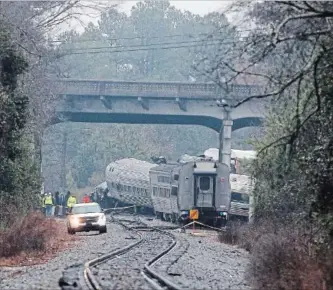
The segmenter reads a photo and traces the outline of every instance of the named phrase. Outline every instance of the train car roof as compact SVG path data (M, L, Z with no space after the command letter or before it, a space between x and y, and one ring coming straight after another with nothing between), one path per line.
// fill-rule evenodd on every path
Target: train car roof
M127 159L123 159L117 160L111 163L107 166L107 169L113 168L122 169L126 170L127 169L131 171L136 171L149 170L150 168L155 166L155 164L150 163L146 161L139 160L134 158L125 158Z
M157 171L172 172L172 170L176 167L180 165L177 163L168 163L166 164L161 164L154 167L149 170L152 171Z
M196 167L194 169L194 173L216 173L216 168L215 166L216 162L208 161L199 161L195 162Z
M133 158L125 158L127 159L123 159L115 161L109 164L106 169L106 179L110 181L110 178L115 178L117 175L117 178L127 178L141 180L149 180L149 172L150 168L154 167L156 165L151 163Z
M250 177L246 175L234 174L230 174L230 182L231 190L237 192L250 194L252 192L253 188L253 181Z

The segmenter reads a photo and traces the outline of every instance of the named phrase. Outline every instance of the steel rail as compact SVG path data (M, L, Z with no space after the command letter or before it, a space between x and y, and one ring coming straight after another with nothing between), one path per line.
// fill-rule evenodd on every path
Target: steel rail
M176 237L172 234L163 230L158 229L156 228L152 228L155 230L163 233L171 237L172 239L172 243L167 249L163 251L145 264L144 268L141 272L141 273L147 282L151 284L156 290L160 290L165 289L162 287L167 287L167 289L174 290L181 290L182 288L178 285L174 283L162 275L158 273L152 269L152 266L173 249L177 245L177 241ZM153 280L157 280L157 284L155 281Z
M141 234L136 231L137 235L139 236L140 240L131 244L130 245L120 249L114 251L102 256L89 261L84 264L84 278L87 285L90 289L97 290L102 290L102 288L94 276L90 269L90 267L95 266L120 254L126 253L127 252L142 243L144 240ZM131 228L121 223L118 223L129 230L133 230Z
M168 248L157 255L152 259L145 264L143 270L141 270L141 274L144 278L154 289L159 290L164 290L166 286L166 288L172 290L181 290L182 288L154 270L153 271L152 266L173 249L177 244L177 239L173 234L162 229L160 229L155 226L149 226L143 222L138 218L135 220L123 219L116 221L111 214L111 218L116 222L124 227L129 230L135 231L138 236L139 236L140 240L131 244L130 245L89 261L84 264L84 276L85 282L90 289L97 290L102 290L101 286L96 279L90 269L92 267L121 254L123 254L129 251L140 244L144 241L143 235L138 232L141 230L148 229L162 233L171 237L172 241L171 245ZM123 222L137 223L142 226L131 227L127 225L123 224ZM119 210L122 208L118 208Z

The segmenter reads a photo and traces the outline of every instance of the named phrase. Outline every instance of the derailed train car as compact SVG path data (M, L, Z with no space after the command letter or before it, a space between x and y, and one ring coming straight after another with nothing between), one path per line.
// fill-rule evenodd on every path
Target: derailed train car
M229 214L231 220L249 221L251 211L252 191L253 193L254 182L250 177L246 175L234 174L230 174L231 194L231 204Z
M198 160L181 164L164 164L150 169L150 180L152 195L153 206L156 214L162 218L171 221L180 220L184 222L190 221L190 209L197 209L199 212L199 220L205 223L212 223L217 226L224 225L227 220L230 202L229 169L227 165L207 160Z
M153 209L152 208L152 203L150 191L149 176L149 169L157 165L148 162L139 160L132 158L126 158L110 163L107 167L105 172L106 180L110 197L125 205L136 205Z
M126 204L132 204L149 208L154 210L156 215L161 218L170 221L189 221L190 209L198 209L199 213L199 220L208 223L213 223L218 226L226 222L230 205L230 195L229 170L228 165L206 160L199 160L185 163L163 164L157 165L131 158L119 160L110 164L106 170L106 178L110 194L115 199Z

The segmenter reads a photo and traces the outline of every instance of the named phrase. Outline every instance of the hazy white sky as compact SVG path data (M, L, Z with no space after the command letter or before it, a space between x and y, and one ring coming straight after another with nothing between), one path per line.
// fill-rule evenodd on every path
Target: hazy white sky
M212 1L206 0L208 1L170 1L171 5L172 5L179 9L183 10L187 10L193 13L201 15L204 15L214 11L223 11L223 9L225 9L227 5L228 5L233 1L224 1L222 0ZM123 1L123 3L119 5L119 9L125 12L129 12L132 6L134 6L136 2L140 2L138 1Z

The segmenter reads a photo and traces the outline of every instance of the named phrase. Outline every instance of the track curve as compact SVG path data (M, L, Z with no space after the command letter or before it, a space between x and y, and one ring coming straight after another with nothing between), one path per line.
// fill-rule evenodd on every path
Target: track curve
M129 287L132 289L156 289L160 290L164 289L179 290L183 288L172 282L162 274L153 269L153 265L168 254L177 244L177 237L171 233L157 227L149 226L133 215L130 215L125 218L116 218L111 214L112 221L121 225L129 232L136 241L127 246L87 262L84 266L84 276L85 282L89 289L99 290L102 289L125 289ZM132 281L125 285L128 279ZM106 278L108 274L111 279ZM164 250L160 250L164 245Z

